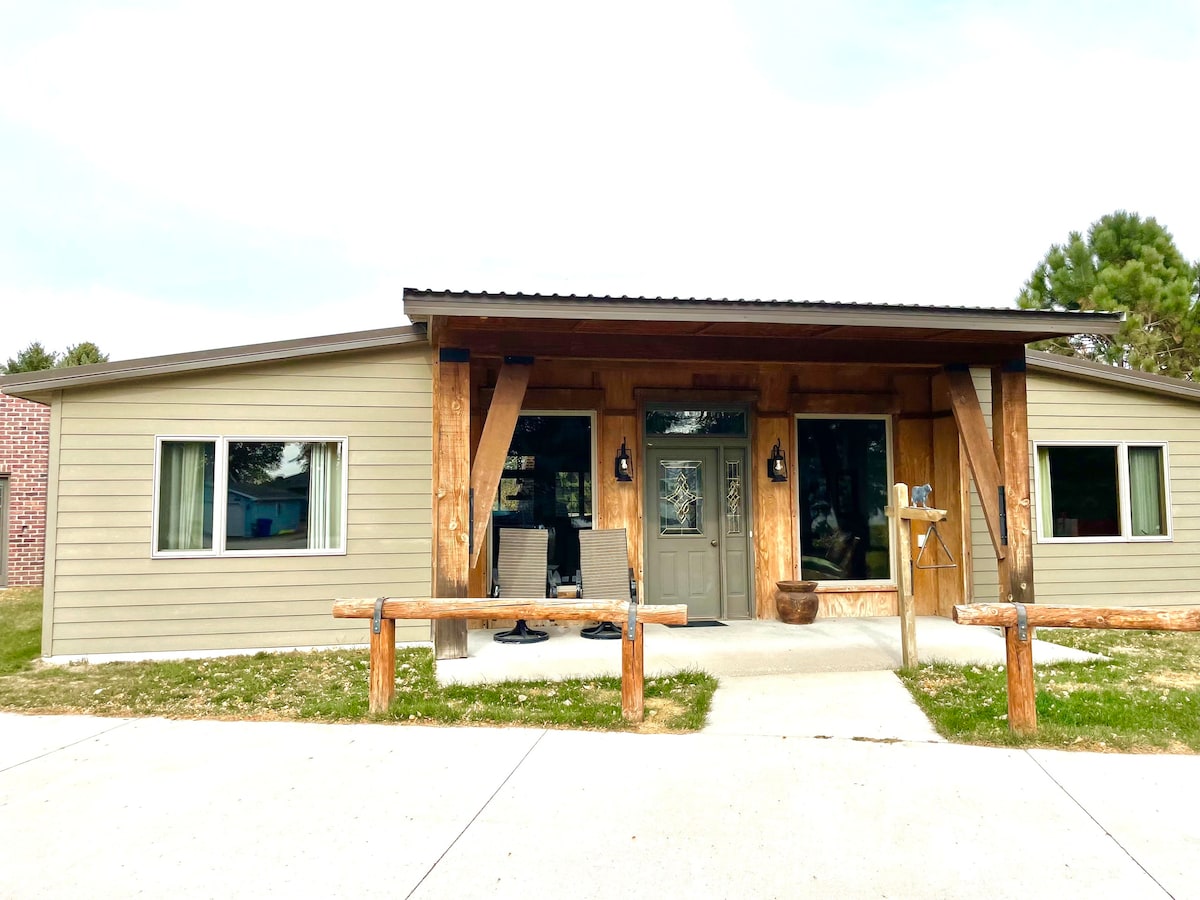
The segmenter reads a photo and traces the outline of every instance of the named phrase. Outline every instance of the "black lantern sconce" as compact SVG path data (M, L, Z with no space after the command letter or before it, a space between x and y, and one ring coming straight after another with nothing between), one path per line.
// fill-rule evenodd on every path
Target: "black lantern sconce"
M771 454L767 461L767 470L768 476L772 482L785 482L788 480L786 459L781 448L781 442L777 441L772 449Z
M632 481L633 477L630 454L626 444L626 440L623 436L622 444L618 451L614 463L614 472L616 481L628 482Z

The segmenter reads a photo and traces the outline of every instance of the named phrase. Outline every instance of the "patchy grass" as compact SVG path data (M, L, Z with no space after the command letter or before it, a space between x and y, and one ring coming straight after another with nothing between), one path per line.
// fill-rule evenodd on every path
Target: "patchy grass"
M1004 667L929 665L898 673L916 700L943 736L959 742L1012 746L1066 748L1107 751L1200 753L1200 634L1138 631L1039 628L1039 639L1107 656L1105 660L1037 666L1035 671L1038 733L1028 737L1017 737L1008 731L1006 675Z
M619 677L602 677L556 681L523 681L442 687L436 682L434 657L429 649L398 649L396 699L388 713L377 717L368 714L366 650L272 653L199 660L36 666L32 664L40 651L41 593L14 601L0 595L0 635L7 637L0 658L0 709L23 712L266 720L310 720L336 722L388 720L432 725L512 725L553 728L658 732L688 732L702 727L718 682L712 676L693 670L645 681L646 721L630 727L621 717ZM8 650L7 634L26 635Z
M42 590L37 588L12 588L0 591L0 676L26 669L40 653L42 614Z

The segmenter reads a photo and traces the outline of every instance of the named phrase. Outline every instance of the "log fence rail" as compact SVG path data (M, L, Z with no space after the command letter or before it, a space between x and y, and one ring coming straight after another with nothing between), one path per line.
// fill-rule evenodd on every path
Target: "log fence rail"
M1037 720L1032 652L1033 628L1037 626L1054 627L1166 631L1200 631L1200 608L1169 609L1130 607L1099 607L1028 605L1017 603L981 603L954 606L952 617L957 624L1003 627L1005 637L1008 698L1008 720L1010 731L1020 734L1034 734L1037 729Z
M430 598L378 598L374 599L339 599L334 602L332 615L336 618L372 619L370 639L369 708L371 713L385 713L394 698L395 682L395 623L397 619L461 620L472 619L548 619L572 621L615 621L622 627L622 713L627 722L642 722L644 715L644 623L665 624L687 624L687 605L650 605L621 600L545 598L518 599Z

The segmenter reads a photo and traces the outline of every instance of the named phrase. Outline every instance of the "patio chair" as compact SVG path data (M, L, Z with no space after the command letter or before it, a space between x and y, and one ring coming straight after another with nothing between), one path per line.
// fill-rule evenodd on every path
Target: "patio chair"
M547 593L548 532L544 529L500 528L499 533L499 556L494 578L493 596L500 598L534 598L545 597ZM514 629L494 634L494 640L503 643L534 643L548 640L548 632L528 628L525 619L517 620Z
M580 530L581 595L586 598L628 600L636 600L636 584L632 569L628 564L628 549L625 529ZM590 639L620 639L622 635L621 629L611 622L603 622L581 630L581 636Z

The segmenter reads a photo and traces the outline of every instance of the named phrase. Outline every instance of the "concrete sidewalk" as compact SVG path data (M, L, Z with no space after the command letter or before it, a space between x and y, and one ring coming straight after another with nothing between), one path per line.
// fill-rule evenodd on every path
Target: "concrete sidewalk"
M1194 786L1200 782L1200 758L1027 752L932 743L899 743L708 733L680 736L486 729L0 716L0 897L254 896L654 898L775 897L1200 898L1200 839Z

